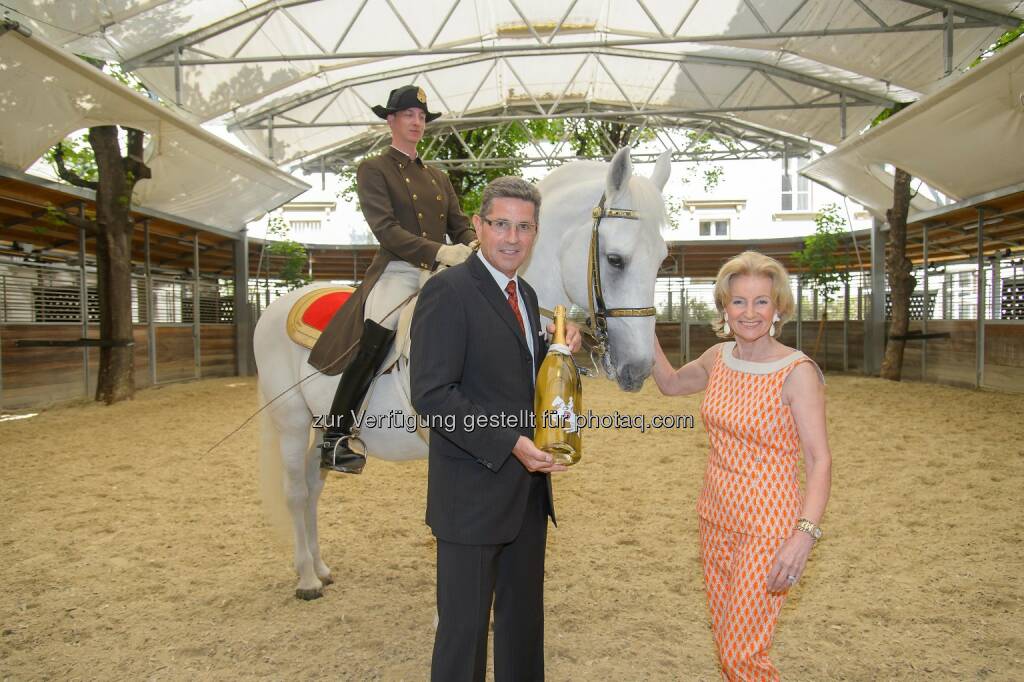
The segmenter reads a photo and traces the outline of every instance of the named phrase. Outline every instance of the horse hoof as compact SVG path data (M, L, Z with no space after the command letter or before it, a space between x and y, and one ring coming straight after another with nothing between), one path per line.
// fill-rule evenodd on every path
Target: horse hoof
M323 594L321 589L300 589L296 589L295 595L299 600L309 601L321 598Z

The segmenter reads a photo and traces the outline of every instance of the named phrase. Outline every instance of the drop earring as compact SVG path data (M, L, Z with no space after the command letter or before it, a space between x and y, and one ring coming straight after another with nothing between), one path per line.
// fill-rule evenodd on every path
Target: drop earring
M780 321L778 313L774 313L773 320L769 330L769 336L774 337L776 333L776 329L775 324Z
M723 333L727 335L731 334L731 329L729 325L727 315L723 315L723 324L722 329Z

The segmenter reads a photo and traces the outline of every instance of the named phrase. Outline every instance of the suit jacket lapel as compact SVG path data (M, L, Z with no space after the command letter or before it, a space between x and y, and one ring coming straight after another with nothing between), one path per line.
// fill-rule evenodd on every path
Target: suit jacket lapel
M533 291L524 286L521 278L519 290L523 292L523 297L524 303L527 309L533 336L534 360L534 368L535 374L539 369L544 358L541 338L540 334L543 330L539 316L539 304Z
M484 297L495 310L498 315L510 328L515 334L520 344L528 351L529 349L523 332L513 313L506 297L478 257L474 255L467 260L471 272L477 281L477 285ZM533 313L530 309L529 304L525 304L532 320Z

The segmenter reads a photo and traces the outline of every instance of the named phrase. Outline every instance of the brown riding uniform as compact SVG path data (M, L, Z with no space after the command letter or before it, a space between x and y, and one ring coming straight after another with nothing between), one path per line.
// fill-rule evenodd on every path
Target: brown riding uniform
M391 261L404 261L427 270L434 268L436 255L447 234L451 242L467 244L476 239L476 234L460 206L452 184L444 172L426 165L418 158L413 160L392 146L380 155L363 161L357 169L357 190L362 212L380 246L361 284L346 304L333 318L311 351L308 363L330 376L342 372L355 355L352 351L343 359L337 360L359 340L363 329L364 305L371 290Z

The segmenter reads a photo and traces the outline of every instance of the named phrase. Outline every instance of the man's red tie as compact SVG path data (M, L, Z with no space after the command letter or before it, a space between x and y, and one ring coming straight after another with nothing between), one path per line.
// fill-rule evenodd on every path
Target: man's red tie
M508 296L508 302L517 321L521 330L525 337L525 327L523 318L519 306L517 293L516 280L510 280L505 289Z

